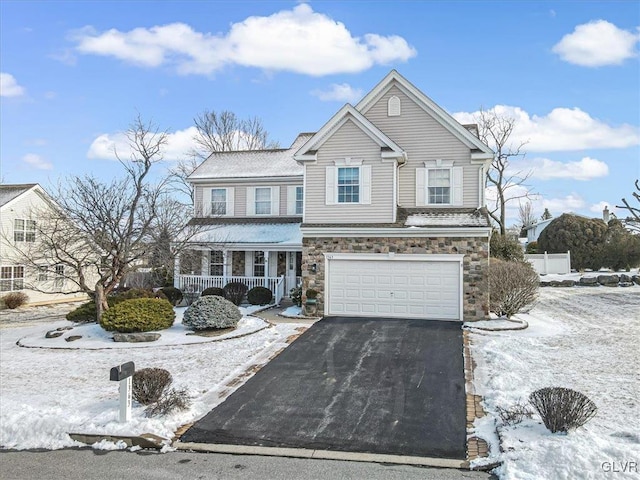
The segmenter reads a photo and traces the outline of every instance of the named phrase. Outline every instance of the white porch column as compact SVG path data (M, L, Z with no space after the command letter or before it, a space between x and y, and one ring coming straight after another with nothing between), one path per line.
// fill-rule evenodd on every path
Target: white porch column
M229 275L229 269L228 260L229 256L228 253L229 253L227 249L223 249L223 285L224 285L228 284L227 279Z
M264 287L269 288L268 282L269 270L269 252L267 251L263 251L264 261Z
M175 256L174 263L174 287L176 288L180 288L180 256L179 254Z

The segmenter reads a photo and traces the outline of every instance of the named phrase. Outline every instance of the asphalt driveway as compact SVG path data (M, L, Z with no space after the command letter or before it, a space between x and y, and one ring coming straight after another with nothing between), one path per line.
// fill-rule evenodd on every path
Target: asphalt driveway
M462 349L462 331L459 323L419 320L327 317L315 324L222 403L193 425L181 438L181 442L267 446L369 453L464 459L466 450L464 371Z

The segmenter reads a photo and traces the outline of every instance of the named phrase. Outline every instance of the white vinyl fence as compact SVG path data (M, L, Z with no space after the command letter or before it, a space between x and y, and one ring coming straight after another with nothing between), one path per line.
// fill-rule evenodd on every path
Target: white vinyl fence
M548 254L546 251L544 254L525 254L525 260L529 261L537 272L540 274L566 274L571 272L571 265L570 252L568 251L565 253Z

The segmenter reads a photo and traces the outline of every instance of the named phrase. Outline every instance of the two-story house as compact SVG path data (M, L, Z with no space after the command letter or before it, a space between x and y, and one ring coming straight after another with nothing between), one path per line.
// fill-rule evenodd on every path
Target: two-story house
M439 319L459 321L485 318L488 312L487 269L491 228L485 211L484 178L493 156L492 150L478 139L476 126L463 126L397 72L393 70L355 106L345 105L315 134L302 134L288 150L213 154L189 178L196 188L196 206L203 215L191 221L212 224L211 230L198 239L205 249L208 241L217 240L226 248L209 252L209 273L224 271L260 277L302 277L303 292L309 289L317 290L317 314ZM207 272L205 255L201 273Z
M85 299L87 294L74 292L77 290L75 283L70 280L70 275L64 264L56 262L53 254L49 257L39 246L39 224L51 209L56 207L54 202L38 184L2 184L0 188L0 296L10 292L21 291L27 294L30 304L47 303ZM39 259L44 253L44 257L36 261L30 254L37 251Z

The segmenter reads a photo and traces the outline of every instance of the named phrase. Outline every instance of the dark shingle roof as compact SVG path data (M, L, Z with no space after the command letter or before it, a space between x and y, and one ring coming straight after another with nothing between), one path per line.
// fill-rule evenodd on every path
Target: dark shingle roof
M0 206L3 206L11 201L23 193L27 191L38 184L32 183L34 184L8 184L0 185Z

